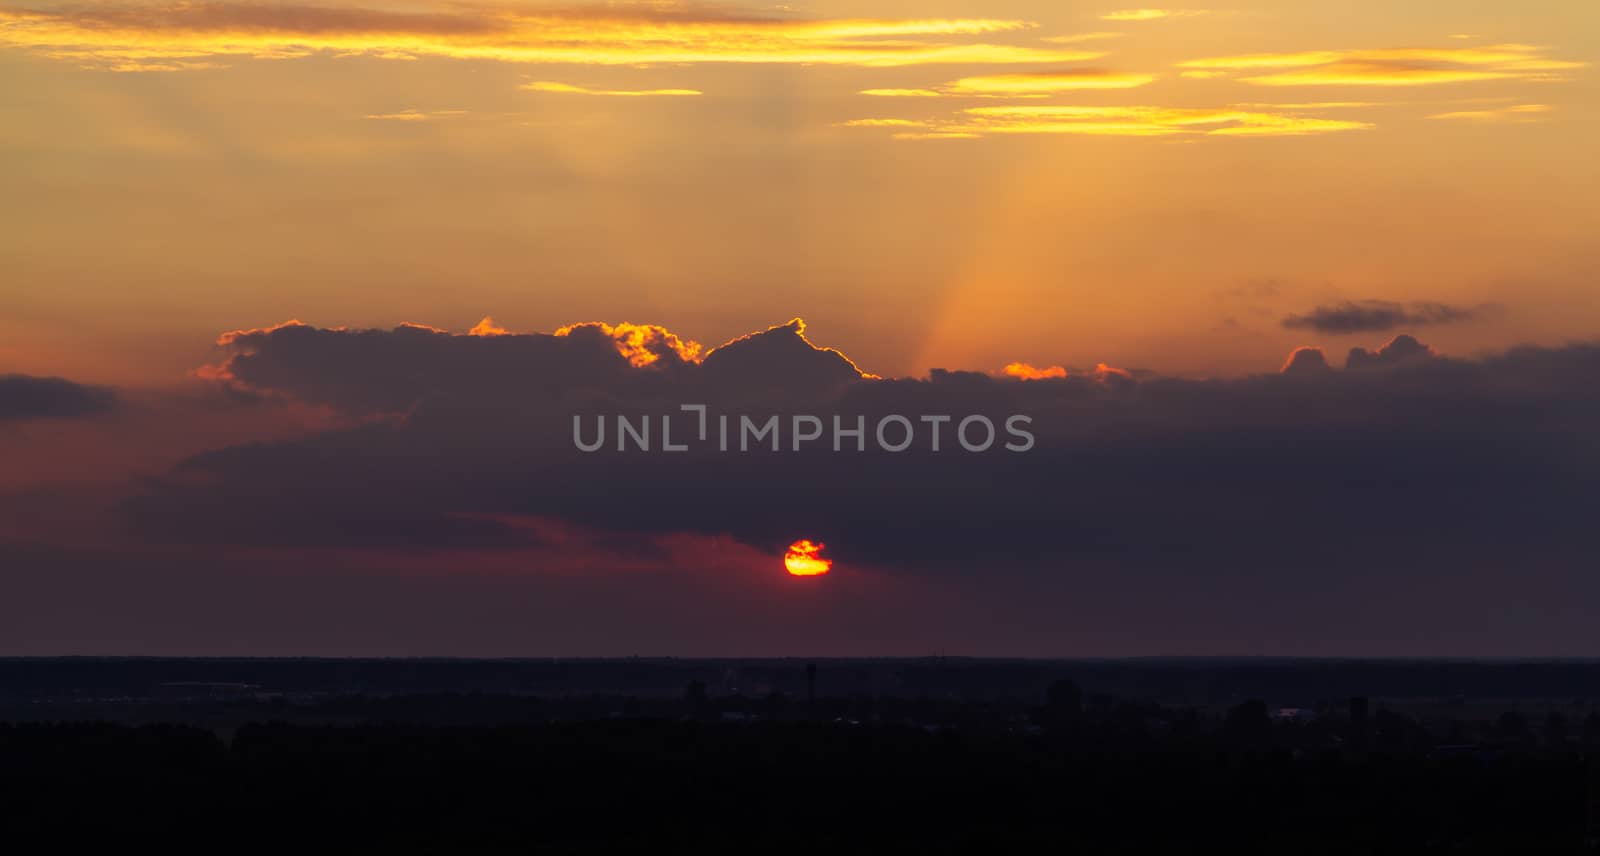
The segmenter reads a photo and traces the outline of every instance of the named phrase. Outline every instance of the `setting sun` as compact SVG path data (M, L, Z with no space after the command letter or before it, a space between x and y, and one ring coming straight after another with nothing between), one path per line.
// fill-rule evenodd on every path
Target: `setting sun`
M786 568L789 574L796 576L819 576L829 573L833 560L819 556L826 544L803 539L792 544L784 558Z

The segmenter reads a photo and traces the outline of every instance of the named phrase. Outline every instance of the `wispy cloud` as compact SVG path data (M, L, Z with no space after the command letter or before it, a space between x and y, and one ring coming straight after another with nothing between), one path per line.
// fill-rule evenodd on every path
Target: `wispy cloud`
M1137 22L1177 18L1188 18L1216 14L1214 10L1194 9L1185 9L1181 10L1154 8L1143 8L1114 11L1103 14L1099 17L1106 21L1129 22Z
M977 76L962 78L949 85L948 90L955 94L1045 94L1063 91L1091 89L1127 89L1142 86L1155 80L1156 76L1152 74L1122 73L1096 69L1075 69L1073 70L1027 72Z
M1378 299L1319 306L1302 315L1289 315L1280 322L1286 329L1306 329L1328 334L1351 334L1389 331L1397 328L1456 323L1477 320L1502 311L1498 305L1465 307L1433 302L1406 304Z
M1367 108L1372 107L1385 106L1378 102L1356 101L1329 101L1327 102L1276 103L1263 103L1259 102L1243 103L1234 106L1249 108L1262 108L1276 110L1317 110Z
M893 88L862 89L858 94L877 97L903 97L930 98L944 97L946 93L930 89Z
M893 134L893 138L899 140L944 140L967 139L979 139L982 135L975 133L955 131L933 131L931 132L906 132Z
M1505 44L1480 47L1419 48L1315 51L1235 55L1185 61L1178 64L1185 75L1228 76L1244 73L1239 79L1250 84L1273 86L1335 85L1409 86L1495 80L1561 80L1564 72L1586 67L1587 63L1549 58L1547 47L1516 44Z
M1308 116L1296 111L1277 112L1231 108L1210 109L1137 106L1011 105L968 108L955 117L921 123L927 130L917 134L896 134L899 139L928 139L931 135L973 137L996 135L1039 134L1150 137L1207 136L1233 137L1250 136L1300 136L1370 128L1369 122ZM885 120L855 120L858 127L880 126Z
M1365 122L1319 118L1294 114L1231 109L1146 107L1053 106L977 107L967 111L977 125L992 133L1091 134L1146 136L1191 135L1239 136L1291 136L1363 129L1371 126Z
M1529 123L1542 121L1544 116L1555 109L1550 105L1538 104L1521 104L1498 109L1445 112L1429 116L1430 119L1471 121L1499 123Z
M525 84L518 88L528 91L599 96L636 97L643 96L698 96L703 94L700 90L686 89L613 90L605 89L596 89L550 81L538 81Z
M909 128L927 127L928 123L923 121L895 118L866 118L845 121L836 124L841 127L886 127Z
M854 65L883 67L941 63L984 64L1072 62L1085 58L1082 51L987 42L986 37L1029 29L1035 25L1023 20L980 18L922 19L813 19L728 15L688 6L637 4L534 10L518 6L475 6L448 4L397 11L370 8L236 2L152 5L127 2L28 11L0 10L0 47L29 49L50 57L103 68L135 65L172 66L223 57L290 58L318 54L405 59L435 57L529 63L632 65L655 63L778 63Z
M934 88L904 89L862 89L859 94L880 97L941 98L1042 98L1055 93L1079 90L1111 90L1136 88L1157 80L1156 74L1120 72L1101 69L1082 68L968 76Z
M420 111L413 108L401 111L388 113L367 114L364 118L371 120L413 122L429 121L450 118L465 115L467 111L461 110L448 110Z
M137 61L119 62L103 66L103 70L121 73L153 73L213 70L227 68L228 64L205 61L163 60L165 61Z
M1126 33L1109 31L1100 31L1077 34L1067 34L1044 37L1040 40L1048 43L1065 44L1074 44L1120 38L1124 37Z

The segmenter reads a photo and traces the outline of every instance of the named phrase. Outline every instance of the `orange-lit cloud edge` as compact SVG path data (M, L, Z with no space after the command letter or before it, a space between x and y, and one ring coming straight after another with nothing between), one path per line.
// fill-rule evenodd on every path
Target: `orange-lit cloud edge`
M1065 379L1071 377L1084 377L1102 381L1117 378L1127 379L1132 377L1132 373L1124 369L1112 367L1104 363L1098 363L1093 370L1075 372L1058 365L1040 367L1024 362L1013 362L1005 366L1000 372L1003 376L1026 381Z
M658 365L663 354L670 353L683 363L699 364L716 351L778 330L791 329L800 340L815 351L834 355L848 363L863 380L884 380L884 376L865 371L847 355L838 349L815 345L805 334L807 326L802 318L796 317L786 322L736 337L714 348L707 349L699 342L682 337L661 325L588 321L562 326L549 335L567 336L582 328L594 329L612 340L619 354L635 369L649 369ZM1026 361L1014 361L991 373L998 377L1027 381L1062 380L1070 378L1113 379L1133 379L1133 372L1102 362L1087 370L1071 370L1060 365L1036 366ZM416 330L443 336L492 337L542 334L513 332L497 324L492 316L486 316L462 334L417 322L402 322L396 328ZM290 328L320 329L340 332L355 329L343 325L319 328L297 319L292 319L279 324L257 328L244 328L222 333L214 342L220 348L234 347L243 339L265 335ZM199 367L194 374L202 379L227 380L232 377L224 364ZM1292 350L1288 360L1278 371L1287 371L1298 356L1324 357L1321 348L1302 344ZM1391 338L1390 343L1407 337L1402 334Z
M547 335L568 336L581 329L593 330L610 339L619 354L635 369L650 370L662 367L664 357L670 357L682 364L699 364L716 351L776 331L788 329L807 346L818 352L833 355L846 362L862 380L885 380L884 376L866 371L840 350L815 344L806 336L807 324L797 316L787 322L736 337L714 348L707 348L699 342L682 336L661 325L588 321L563 326ZM1040 366L1024 361L1013 361L990 373L994 377L1025 382L1078 379L1104 382L1133 379L1133 372L1101 362L1089 369L1072 369L1056 364ZM443 336L492 337L546 334L514 332L498 324L491 315L484 318L461 334L422 323L404 322L396 329L416 330ZM225 332L216 339L215 346L226 349L238 347L241 341L290 328L317 329L297 318L276 325ZM196 377L207 380L234 381L227 362L204 366L193 371ZM1316 346L1299 346L1280 370L1286 371L1297 354L1323 356ZM344 326L319 328L331 331L348 331L354 329Z

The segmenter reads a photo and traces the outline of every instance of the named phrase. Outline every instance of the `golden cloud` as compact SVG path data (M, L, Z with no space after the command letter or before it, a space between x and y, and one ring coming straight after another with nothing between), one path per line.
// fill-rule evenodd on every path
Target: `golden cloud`
M1132 378L1132 373L1124 369L1110 366L1104 363L1098 363L1093 370L1070 372L1062 366L1037 367L1025 362L1014 362L1005 366L1002 372L1004 376L1026 381L1062 379L1070 377L1080 377L1087 378L1103 383L1115 380L1125 380Z
M1036 367L1026 362L1014 362L1004 366L1003 373L1007 376L1025 380L1033 380L1057 378L1064 378L1068 376L1067 370L1062 366Z
M1195 17L1214 14L1213 10L1194 9L1180 10L1153 8L1145 8L1114 11L1100 15L1101 20L1124 22L1137 22L1166 19Z
M1371 128L1370 123L1303 115L1301 111L1248 110L1235 107L1216 109L1127 106L1015 105L967 108L958 118L925 123L927 132L895 135L899 139L930 139L1015 134L1046 134L1154 137L1181 136L1299 136ZM855 120L858 126L882 125L885 120Z
M539 92L588 95L601 96L640 97L659 96L698 96L703 94L700 90L686 89L615 90L594 89L551 81L538 81L521 85L521 89Z
M1065 44L1071 44L1119 38L1123 37L1127 34L1119 32L1100 31L1078 34L1068 34L1044 37L1040 40L1048 43Z
M1152 82L1158 78L1153 74L1118 72L1099 69L1067 69L1015 73L980 75L965 77L936 88L900 89L862 89L859 94L880 97L911 97L926 98L949 97L980 98L1042 98L1054 93L1078 90L1110 90L1135 88Z
M939 63L988 64L1073 62L1095 55L1073 50L986 43L982 37L1032 28L1030 22L1007 19L812 19L720 15L673 4L615 5L534 11L521 7L440 6L436 11L391 11L375 9L225 2L198 4L111 4L40 11L0 10L0 47L29 49L50 57L104 68L141 65L168 66L223 57L288 58L320 54L404 59L442 57L524 63L631 65L655 63L800 63L889 67Z
M554 332L554 336L567 336L581 328L593 328L613 340L618 351L633 367L641 368L655 364L662 356L670 354L682 362L699 362L703 357L703 346L694 341L684 339L664 327L657 325L638 325L625 322L614 326L603 322L582 322L559 328Z
M467 111L461 110L448 110L420 111L413 108L401 111L389 113L367 114L365 118L371 120L412 122L429 121L464 115Z
M958 139L978 139L983 135L967 132L945 131L936 131L934 132L905 132L893 134L893 138L899 140L935 140Z
M942 97L946 94L936 90L926 89L886 88L861 90L859 94L878 97Z
M837 124L841 127L926 127L927 123L922 121L894 118L868 118L845 121Z
M1548 58L1546 47L1515 44L1474 47L1429 48L1401 48L1343 51L1312 51L1225 56L1179 62L1185 76L1228 76L1236 72L1268 72L1238 78L1246 83L1271 86L1338 85L1409 86L1510 79L1529 80L1560 80L1564 72L1586 67L1587 63Z
M1243 103L1234 106L1250 108L1263 108L1277 110L1314 110L1362 108L1385 106L1378 102L1354 101L1330 101L1326 102L1276 103Z
M1503 123L1529 123L1541 121L1541 115L1548 113L1554 109L1551 105L1537 104L1521 104L1498 109L1448 112L1431 115L1428 119L1445 120L1458 120Z
M1139 87L1154 81L1157 76L1150 74L1123 73L1092 69L1031 72L990 75L962 78L949 85L949 91L955 94L1044 94L1070 90L1123 89Z
M468 336L481 337L492 337L510 335L508 330L497 325L491 316L485 316L480 322L468 331Z

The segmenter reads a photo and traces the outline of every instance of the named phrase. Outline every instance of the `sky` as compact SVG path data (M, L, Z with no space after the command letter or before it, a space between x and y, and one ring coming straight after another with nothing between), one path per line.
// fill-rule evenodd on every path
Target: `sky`
M1152 8L1074 2L532 3L0 2L0 582L0 653L589 654L1587 654L1600 639L1576 606L1600 591L1583 573L1596 422L1600 185L1600 7L1585 0L1183 4ZM570 420L665 414L699 399L730 413L1029 416L1035 443L1028 451L882 451L671 454L575 449ZM826 544L834 571L802 581L783 573L785 548L802 539Z

